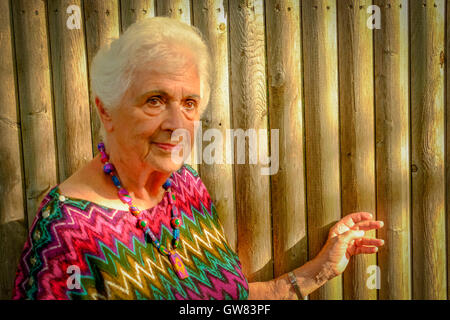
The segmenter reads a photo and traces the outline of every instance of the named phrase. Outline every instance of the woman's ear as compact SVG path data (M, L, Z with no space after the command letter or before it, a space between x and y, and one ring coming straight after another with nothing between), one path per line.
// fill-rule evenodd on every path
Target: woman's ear
M98 114L100 115L100 120L101 120L106 131L110 132L113 129L112 118L109 112L104 106L101 100L97 97L95 97L95 103L98 110Z

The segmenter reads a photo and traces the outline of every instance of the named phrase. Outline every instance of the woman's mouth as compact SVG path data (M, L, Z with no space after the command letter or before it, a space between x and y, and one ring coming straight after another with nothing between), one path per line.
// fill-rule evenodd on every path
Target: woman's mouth
M181 146L181 144L177 144L163 143L153 142L153 144L154 144L161 149L167 151L171 151L179 149Z

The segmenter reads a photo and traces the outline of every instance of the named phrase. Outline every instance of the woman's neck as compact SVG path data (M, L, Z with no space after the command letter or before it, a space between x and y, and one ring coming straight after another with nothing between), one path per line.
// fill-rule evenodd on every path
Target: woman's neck
M126 160L119 157L110 157L110 161L114 166L121 184L129 193L134 203L139 209L143 209L152 207L161 201L165 191L162 187L164 183L170 176L170 174L161 173L142 166L141 167L134 165L130 166ZM110 175L103 174L103 165L99 154L94 159L96 170L99 170L102 174L102 184L114 186ZM113 191L116 192L117 188Z
M165 191L162 187L164 183L170 176L170 174L164 174L156 171L144 170L129 170L128 166L124 166L122 161L115 162L112 157L110 161L116 169L118 177L122 186L128 191L133 201L133 205L137 206L141 210L150 208L155 206L163 199ZM100 155L98 155L91 161L91 170L85 171L88 175L85 179L89 179L89 175L94 175L100 178L99 183L92 183L92 188L100 199L95 199L96 202L104 202L106 206L113 207L122 210L127 210L128 206L122 204L117 195L117 188L115 187L110 175L103 173L103 164L100 159Z

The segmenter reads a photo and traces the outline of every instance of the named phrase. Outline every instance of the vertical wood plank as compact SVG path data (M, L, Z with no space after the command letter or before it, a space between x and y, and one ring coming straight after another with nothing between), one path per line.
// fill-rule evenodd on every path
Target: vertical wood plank
M56 119L59 173L60 182L64 180L70 176L88 161L92 159L92 146L90 120L89 97L84 27L83 11L80 0L75 1L69 0L49 0L48 4L49 16L49 25L51 49L55 113ZM74 5L79 7L80 28L69 29L67 23L71 15L77 15L75 11L67 13L68 7Z
M206 40L211 52L213 70L211 70L212 81L210 102L201 119L202 125L202 130L214 129L219 130L224 138L226 135L226 130L231 128L231 119L229 83L229 77L228 72L229 68L228 59L229 52L228 47L228 25L226 11L228 4L228 0L207 0L202 2L196 1L193 2L193 19L194 25L200 29ZM233 166L222 159L224 164L209 164L204 161L199 165L202 179L207 187L218 213L226 234L230 245L235 251L237 238L236 221L236 214L234 190Z
M21 124L25 178L26 202L29 227L33 221L43 197L57 182L57 169L54 132L54 118L52 104L51 78L48 41L46 8L44 2L37 0L21 0L12 2L13 10L17 71Z
M308 235L310 258L314 257L320 250L325 243L329 230L341 217L340 184L339 119L337 42L336 9L336 1L332 0L321 1L315 0L302 1L304 71L306 150L307 203L308 211ZM342 276L338 276L328 282L310 295L311 299L342 299Z
M258 133L259 129L266 130L268 126L267 109L265 45L264 24L264 12L262 0L253 1L233 1L229 3L230 25L232 115L233 128L245 130L253 129ZM243 270L249 281L265 281L273 278L272 241L270 206L270 182L269 177L261 174L262 164L251 164L247 156L244 164L237 164L235 155L235 165L236 201L238 240L237 251L243 266ZM253 147L259 148L268 146L255 145L251 142L245 146L246 155ZM265 143L269 142L265 133Z
M409 82L408 59L408 1L402 0L377 0L373 3L381 8L381 29L374 31L375 77L376 151L377 211L377 219L385 221L385 226L378 231L378 237L385 240L386 245L378 254L378 263L381 274L381 287L379 293L379 299L411 299L411 291L410 210L409 119Z
M188 24L191 24L191 6L189 0L156 0L157 5L156 6L157 9L156 12L158 16L167 16L175 19L180 20Z
M342 209L344 216L353 212L371 212L375 218L376 211L375 196L375 144L374 111L373 46L372 31L366 24L369 15L367 11L368 6L372 4L372 0L362 0L355 4L353 0L338 1L339 74L339 95L341 130L341 145ZM343 276L344 284L344 299L348 300L365 299L377 299L377 291L366 286L367 276L367 268L371 265L376 265L376 255L358 255L352 258ZM375 231L366 232L366 237L375 237Z
M121 12L121 22L122 32L126 30L130 25L146 17L153 17L156 15L155 4L155 0L120 0Z
M448 21L450 17L450 4L448 0L446 2L446 32L445 39L446 43L444 60L446 68L446 73L445 110L445 130L446 128L445 137L445 148L446 152L445 157L446 183L445 182L446 192L446 209L447 243L447 299L450 299L450 227L450 65L449 61L450 53L450 24Z
M10 299L18 261L27 235L27 222L23 188L22 160L20 127L20 116L18 108L16 81L12 23L10 0L0 0L0 12L4 12L0 17L0 63L0 99L1 103L0 108L0 196L2 200L0 206L0 299Z
M444 76L445 4L445 0L411 1L410 19L411 31L411 127L412 165L414 169L412 175L412 194L413 278L413 299L447 299L446 273L445 216L444 126Z
M118 0L98 1L94 1L84 0L84 9L86 24L86 33L87 55L88 66L90 66L93 58L100 47L108 43L114 38L118 38L120 30L119 7ZM95 100L90 91L89 95L90 99L90 109L92 140L92 146L93 154L97 154L98 152L96 145L100 142L99 132L101 125L96 109Z
M300 6L299 1L284 0L266 1L266 18L269 97L269 116L271 129L279 130L279 140L274 148L279 154L279 165L278 172L271 176L271 200L273 216L274 278L299 267L308 261L308 257L306 221L306 209L305 184L303 104L301 39Z

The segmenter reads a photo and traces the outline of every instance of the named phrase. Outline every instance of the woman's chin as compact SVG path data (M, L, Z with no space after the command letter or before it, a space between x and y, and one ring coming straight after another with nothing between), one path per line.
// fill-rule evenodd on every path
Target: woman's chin
M149 162L154 169L160 172L169 173L175 172L181 168L183 164L183 161L179 162L177 161L173 161L170 156L168 157L156 157L152 159Z

